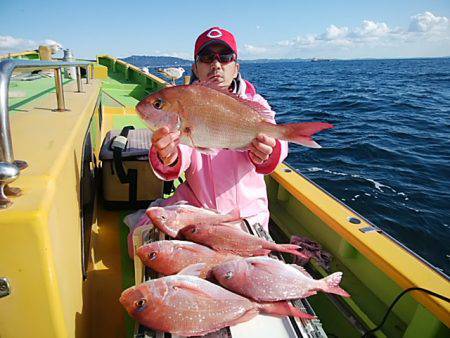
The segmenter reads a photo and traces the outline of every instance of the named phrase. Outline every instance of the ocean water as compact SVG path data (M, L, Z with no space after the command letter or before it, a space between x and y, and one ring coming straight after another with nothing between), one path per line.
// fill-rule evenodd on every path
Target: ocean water
M241 64L242 75L255 85L258 92L264 96L277 114L276 119L278 123L310 121L325 121L335 125L334 129L316 134L315 139L324 148L315 150L291 144L287 163L306 176L380 228L448 275L450 274L450 58L431 59L371 60L319 62L297 62Z

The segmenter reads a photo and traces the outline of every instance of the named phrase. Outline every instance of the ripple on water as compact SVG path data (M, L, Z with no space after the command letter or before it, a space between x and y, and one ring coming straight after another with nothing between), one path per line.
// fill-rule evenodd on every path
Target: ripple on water
M450 58L435 59L337 61L325 63L297 62L258 64L242 64L241 68L245 78L254 83L259 91L276 110L278 123L321 120L333 123L336 129L320 133L314 138L326 149L310 150L292 144L287 162L342 201L439 268L450 274L450 263L448 245L450 238L449 224L450 174L450 87L443 85L450 83Z

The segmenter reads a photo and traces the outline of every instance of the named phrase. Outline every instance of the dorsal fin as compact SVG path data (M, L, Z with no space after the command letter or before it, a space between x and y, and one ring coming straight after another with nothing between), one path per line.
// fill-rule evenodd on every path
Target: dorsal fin
M193 85L202 86L211 89L215 90L221 93L231 97L236 100L244 104L250 108L255 111L264 119L268 120L272 120L273 116L271 115L270 110L266 107L257 102L239 97L238 95L218 86L214 83L210 81L198 81L192 84Z
M299 271L304 275L307 277L312 278L313 278L305 269L304 267L294 264L290 264L290 266L291 266Z

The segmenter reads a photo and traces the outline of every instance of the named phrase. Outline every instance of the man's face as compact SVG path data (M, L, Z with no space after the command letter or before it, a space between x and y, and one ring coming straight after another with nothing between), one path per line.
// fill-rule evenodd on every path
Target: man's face
M201 58L196 58L196 62L193 66L193 70L200 81L210 81L217 84L219 87L228 88L233 80L237 75L239 71L239 64L234 60L230 62L220 62L216 56L211 63L203 62L202 63ZM207 46L206 49L201 51L200 55L215 54L229 54L234 53L224 45L218 44L216 45Z

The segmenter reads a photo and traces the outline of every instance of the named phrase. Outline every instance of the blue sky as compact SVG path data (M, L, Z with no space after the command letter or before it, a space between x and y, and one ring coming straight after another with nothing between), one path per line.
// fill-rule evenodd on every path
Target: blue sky
M15 0L3 2L0 17L0 54L36 48L38 44L51 40L73 50L75 56L89 58L105 53L118 57L133 55L169 55L191 59L195 39L204 30L215 25L228 29L234 33L238 42L240 59L267 58L309 58L313 57L334 58L350 58L373 57L381 58L408 57L450 56L450 0L435 0L319 1L263 1L149 1L83 1L51 1Z

